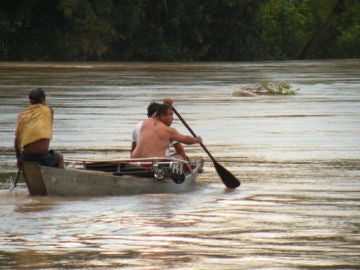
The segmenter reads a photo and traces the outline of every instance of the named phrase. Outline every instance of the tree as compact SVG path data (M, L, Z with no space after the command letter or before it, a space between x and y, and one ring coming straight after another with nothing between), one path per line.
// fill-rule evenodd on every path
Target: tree
M300 59L304 59L309 57L311 52L313 51L315 47L317 47L320 41L326 33L326 32L334 23L337 18L340 14L344 12L345 8L345 1L343 0L337 0L337 1L334 7L329 14L324 22L318 29L309 41L305 46L299 56Z
M0 60L51 60L72 61L76 60L137 61L231 61L254 60L280 60L306 58L351 58L360 56L360 0L207 0L77 0L1 0L0 5Z
M261 27L261 37L264 44L263 48L261 52L260 58L272 60L275 59L292 59L298 55L307 36L308 31L312 28L314 23L313 12L310 8L307 1L270 0L262 5L257 16L258 23Z
M58 46L66 53L65 57L69 60L100 60L104 58L109 51L110 45L118 36L111 23L112 1L110 0L60 0L57 6L57 10L62 13L64 24L62 25L63 35L63 39Z

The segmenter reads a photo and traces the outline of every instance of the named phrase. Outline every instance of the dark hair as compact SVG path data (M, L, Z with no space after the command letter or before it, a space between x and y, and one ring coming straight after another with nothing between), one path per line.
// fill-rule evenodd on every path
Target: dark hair
M169 109L170 110L172 109L171 106L170 106L167 104L160 104L160 105L157 110L156 115L158 117L163 116L161 115L166 115Z
M160 105L159 103L155 102L151 102L147 108L147 115L149 118L153 116L157 111Z
M30 100L31 104L36 104L42 102L44 99L45 101L45 95L46 97L44 90L42 88L38 88L31 91L28 96Z

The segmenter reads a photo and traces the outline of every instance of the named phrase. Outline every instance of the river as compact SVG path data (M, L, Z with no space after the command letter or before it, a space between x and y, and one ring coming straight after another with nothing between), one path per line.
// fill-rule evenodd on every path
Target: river
M0 269L261 269L360 269L360 60L328 60L323 61L250 62L227 63L0 63ZM16 172L15 160L12 148L16 117L19 112L28 105L27 93L39 85L49 93L47 104L55 109L52 149L61 151L66 158L108 159L129 157L131 132L137 122L145 117L147 104L152 101L161 101L166 97L174 98L174 106L195 132L203 138L204 144L219 163L243 182L237 190L226 190L206 153L197 145L184 147L189 155L202 155L205 159L205 171L198 179L202 184L192 192L176 195L172 194L107 197L30 197L22 181L13 192L7 189ZM263 80L276 80L285 81L298 90L296 95L241 97L231 95L239 85L252 84ZM184 133L188 132L176 118L172 126Z

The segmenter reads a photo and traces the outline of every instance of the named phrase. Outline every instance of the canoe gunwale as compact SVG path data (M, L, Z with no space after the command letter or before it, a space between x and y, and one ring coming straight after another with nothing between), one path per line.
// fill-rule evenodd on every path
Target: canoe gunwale
M185 178L184 165L188 164L195 165L186 160L182 160L174 158L157 158L126 159L124 160L113 160L109 161L99 160L68 160L66 163L68 167L71 166L81 169L99 171L106 171L111 172L115 175L132 175L146 177L154 177L158 180L161 180L170 177L176 182L181 183Z

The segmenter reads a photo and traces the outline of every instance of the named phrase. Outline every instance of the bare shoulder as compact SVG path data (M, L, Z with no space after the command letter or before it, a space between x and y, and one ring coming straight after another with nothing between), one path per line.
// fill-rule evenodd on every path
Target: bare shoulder
M167 130L168 130L169 133L174 134L179 134L179 133L175 128L171 127L169 127L165 125Z
M166 126L169 139L176 141L178 141L182 140L183 135L176 130L175 128L171 127Z
M146 126L149 125L154 122L152 119L145 119L144 121L143 119L142 126Z

